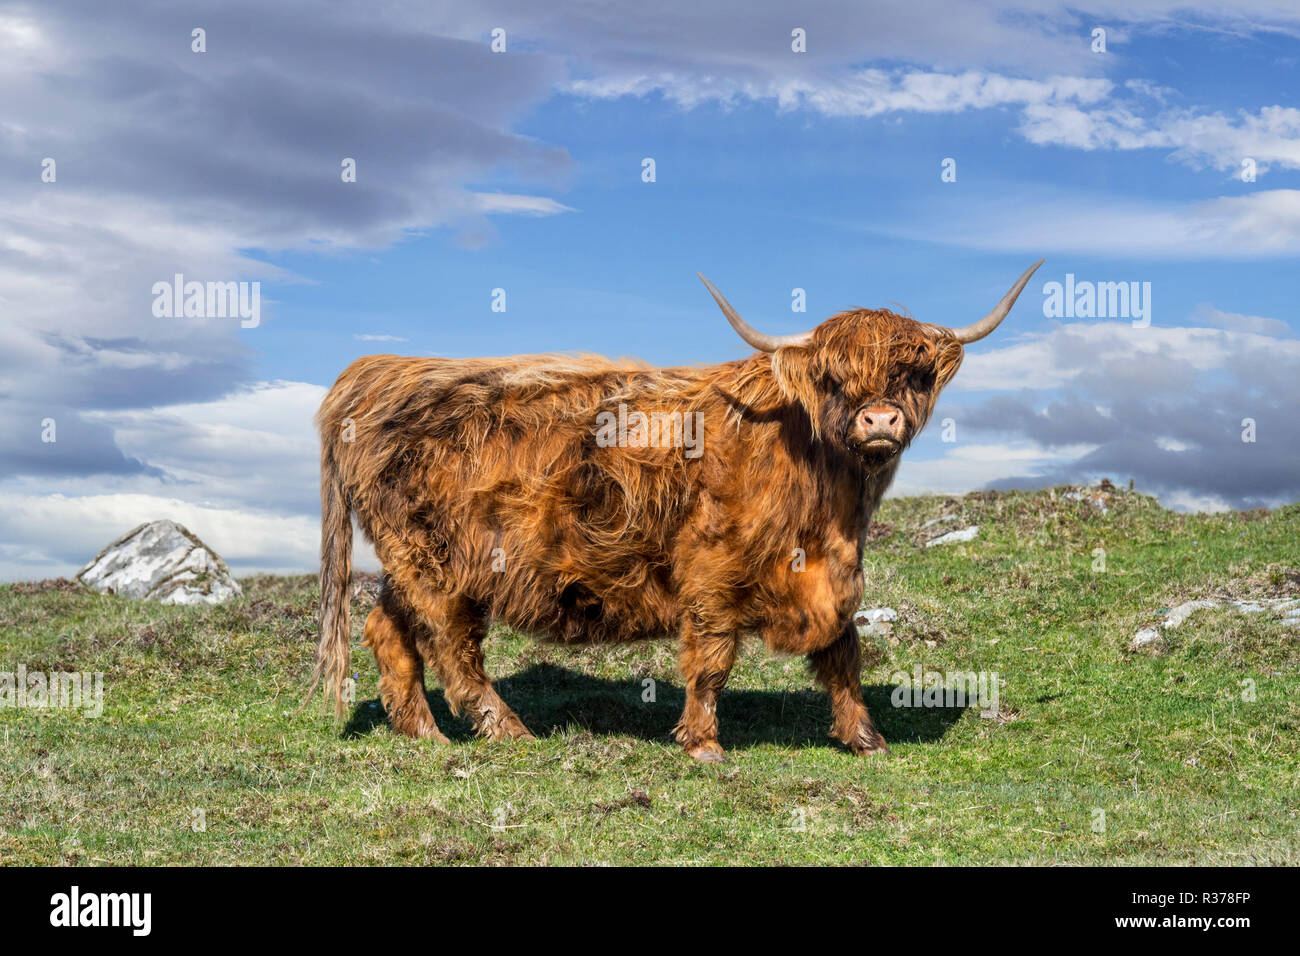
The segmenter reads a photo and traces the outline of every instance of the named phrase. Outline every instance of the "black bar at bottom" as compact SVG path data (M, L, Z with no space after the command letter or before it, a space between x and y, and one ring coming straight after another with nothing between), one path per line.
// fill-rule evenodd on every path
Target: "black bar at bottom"
M1228 946L1264 927L1276 934L1290 922L1283 910L1293 897L1294 872L1288 869L1096 868L736 869L418 869L0 868L0 905L7 944L37 938L111 939L126 944L199 940L206 944L322 943L337 946L381 944L386 932L421 935L434 947L443 928L486 933L495 946L516 933L523 943L580 935L609 941L676 941L694 925L728 934L770 933L778 921L798 935L819 936L836 924L876 946L883 939L912 940L953 932L968 941L1168 939L1183 942L1194 936Z

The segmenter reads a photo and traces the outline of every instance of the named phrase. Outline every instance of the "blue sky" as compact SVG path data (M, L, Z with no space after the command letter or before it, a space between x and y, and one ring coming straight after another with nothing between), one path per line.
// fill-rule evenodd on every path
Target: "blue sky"
M962 325L985 313L1032 260L1047 260L998 334L975 347L900 471L895 494L1132 478L1170 507L1208 509L1278 504L1300 498L1295 264L1300 245L1300 9L1271 3L1010 4L819 5L791 14L783 6L566 4L547 12L530 3L420 4L101 4L0 4L0 83L14 95L0 110L0 376L8 513L0 522L0 579L75 572L102 545L140 521L172 516L212 543L239 571L314 569L317 455L309 419L325 388L354 357L378 351L459 356L558 350L637 356L655 364L710 363L746 354L694 275L702 270L764 331L797 332L848 306L905 307L920 320ZM150 313L150 286L179 272L199 281L261 281L263 322L250 330L229 319L159 319ZM1070 273L1080 280L1151 283L1151 327L1115 318L1045 318L1043 286ZM339 160L357 159L357 183L340 182ZM494 26L506 28L506 53L488 50ZM789 49L793 27L807 29L807 53ZM57 182L40 181L42 158L58 160ZM807 312L791 312L792 289L806 289ZM1257 441L1241 442L1242 419L1257 420ZM957 441L942 442L937 423L953 418ZM943 158L956 159L956 182L940 181ZM191 50L192 27L206 29L206 52ZM506 289L507 311L490 310L492 289ZM39 440L45 419L58 422L57 442ZM656 182L641 181L642 158L655 159ZM1091 51L1096 26L1107 29L1107 51ZM1244 158L1256 160L1255 181L1241 180Z

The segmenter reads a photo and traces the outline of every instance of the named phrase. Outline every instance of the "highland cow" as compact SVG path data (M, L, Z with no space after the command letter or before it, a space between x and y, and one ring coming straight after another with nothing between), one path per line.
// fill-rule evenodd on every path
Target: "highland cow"
M986 337L1005 317L1041 260L1024 273L987 317L959 329L924 324L885 310L846 310L802 334L779 336L756 332L707 280L703 281L734 328L757 353L709 367L652 368L634 362L552 355L467 359L369 356L349 365L327 395L318 414L322 443L321 631L315 677L341 709L350 653L349 590L353 513L384 566L384 586L363 630L380 670L380 695L394 730L445 742L425 698L424 667L435 670L453 714L468 713L478 733L494 739L530 737L522 721L495 691L484 669L482 644L491 621L563 643L620 642L678 635L687 703L673 734L690 756L706 762L724 759L718 736L718 701L745 634L755 633L775 652L804 656L831 699L832 735L856 755L887 751L862 699L860 642L852 618L864 593L863 548L869 520L897 470L900 454L925 424L963 358L963 345ZM646 421L695 423L696 453L682 441L649 440Z

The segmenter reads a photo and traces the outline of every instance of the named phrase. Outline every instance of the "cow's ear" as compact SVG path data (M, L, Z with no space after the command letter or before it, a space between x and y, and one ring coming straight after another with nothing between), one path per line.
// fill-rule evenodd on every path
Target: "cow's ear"
M936 390L940 390L947 386L955 376L962 362L964 355L964 350L961 344L951 340L942 340L939 344L936 366Z
M820 367L815 349L803 347L783 347L774 352L771 358L773 373L779 388L786 399L803 407L810 419L814 436L818 436L824 400L824 396L817 386L821 376Z

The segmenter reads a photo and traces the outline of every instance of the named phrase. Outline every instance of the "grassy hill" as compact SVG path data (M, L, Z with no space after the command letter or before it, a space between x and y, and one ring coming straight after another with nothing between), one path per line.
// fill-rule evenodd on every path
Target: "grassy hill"
M1210 516L1170 514L1148 497L1119 490L1083 495L1057 491L889 500L881 510L868 555L866 606L897 610L890 632L870 635L863 680L872 714L894 750L888 758L855 759L828 740L829 708L801 660L777 658L750 641L721 701L722 740L733 762L705 767L686 758L668 737L684 701L671 643L576 650L544 645L499 628L488 644L489 671L538 741L502 744L473 740L466 723L451 717L430 678L430 700L450 747L392 735L376 697L377 672L368 650L355 653L359 703L343 726L314 706L297 713L313 653L316 586L312 577L244 579L245 597L216 608L164 607L98 595L58 582L0 587L0 670L104 672L104 715L0 708L5 757L0 768L0 862L7 864L450 863L1300 863L1297 813L1300 629L1269 612L1245 614L1227 604L1198 611L1146 649L1128 650L1135 632L1186 600L1300 596L1300 507ZM892 706L896 673L927 670L997 672L998 711ZM925 547L938 533L978 524L970 542ZM352 610L356 637L370 603L362 588ZM655 702L642 701L645 678L655 680Z

